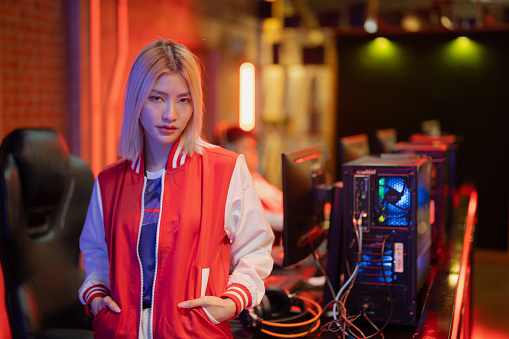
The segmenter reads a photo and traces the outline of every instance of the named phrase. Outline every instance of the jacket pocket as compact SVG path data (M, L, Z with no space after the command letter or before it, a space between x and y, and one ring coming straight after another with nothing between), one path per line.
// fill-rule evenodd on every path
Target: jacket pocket
M200 293L200 297L204 297L205 295L208 283L210 268L203 268L201 271L201 283L200 288L201 286ZM207 316L211 323L215 325L219 324L219 322L211 316L211 314L204 308L206 307L202 307L202 308L204 312Z
M120 321L121 313L117 313L111 310L105 305L97 314L94 318L92 322L92 326L94 330L94 338L99 339L124 338L125 336L126 329L117 327Z
M92 322L92 326L94 330L97 328L98 324L101 320L110 310L108 306L103 306L94 317Z
M210 268L203 268L201 271L201 284L200 297L204 297L205 295L209 277Z
M219 322L214 318L210 314L202 305L202 308L205 313L212 324L216 325L220 323L221 322Z

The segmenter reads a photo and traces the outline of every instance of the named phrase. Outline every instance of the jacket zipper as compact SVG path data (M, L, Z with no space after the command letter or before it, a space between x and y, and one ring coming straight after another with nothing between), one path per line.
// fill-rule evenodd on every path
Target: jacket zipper
M141 281L140 300L140 313L139 324L138 329L141 329L142 322L143 304L143 281L144 281L142 264L140 256L139 249L141 234L141 230L143 222L144 214L144 199L146 186L147 182L147 178L145 176L144 178L144 183L142 192L141 203L141 216L139 224L138 232L138 236L136 250L139 264Z
M161 186L160 203L159 210L160 210L158 219L156 235L155 254L155 259L154 278L152 286L152 295L151 299L152 301L152 305L149 326L151 334L151 338L153 338L153 313L155 301L155 285L157 277L158 263L158 252L159 240L160 228L162 212L163 203L164 189L165 177L166 171L164 171L161 178Z

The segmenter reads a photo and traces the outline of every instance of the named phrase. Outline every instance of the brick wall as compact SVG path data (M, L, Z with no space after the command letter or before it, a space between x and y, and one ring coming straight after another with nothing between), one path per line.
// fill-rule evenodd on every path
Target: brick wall
M26 127L51 127L63 133L64 125L65 98L64 93L64 55L63 12L61 0L1 0L0 6L0 137L3 137L15 128Z

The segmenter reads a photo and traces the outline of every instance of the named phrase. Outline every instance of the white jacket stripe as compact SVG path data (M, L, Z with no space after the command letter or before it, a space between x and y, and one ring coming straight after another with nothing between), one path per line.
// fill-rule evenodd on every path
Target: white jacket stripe
M138 158L136 170L136 173L140 174L138 173L140 173L141 159L141 154Z
M182 147L182 143L179 143L178 147L175 153L172 163L172 168L176 168L177 166L177 164L178 158L181 152Z
M246 305L249 299L247 295L244 290L243 291L240 287L234 286L230 286L227 290L227 292L233 292L234 290L237 291L234 293L239 294L238 292L240 292L241 296L239 296L245 306L244 307L248 306Z

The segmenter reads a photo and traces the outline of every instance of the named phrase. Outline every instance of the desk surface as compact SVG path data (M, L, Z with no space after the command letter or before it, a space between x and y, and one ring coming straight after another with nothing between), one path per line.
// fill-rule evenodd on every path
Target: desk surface
M458 276L461 278L460 266L465 264L469 266L471 262L461 263L466 254L471 260L472 252L473 230L468 228L469 216L469 208L471 204L471 189L460 189L459 202L454 211L454 215L446 244L437 263L433 264L430 276L424 290L425 301L418 327L402 326L389 324L383 331L384 337L394 339L427 338L449 338L453 327L455 302L457 305L456 294L461 292L463 300L462 307L464 311L463 330L468 331L469 327L469 283L470 277L467 270L465 285L457 284ZM237 321L231 321L231 327L234 338L273 338L275 337L246 328ZM323 289L300 292L315 300L320 300L323 294ZM367 337L377 331L368 324L359 322L358 326L362 328ZM323 332L319 338L337 338L337 334L329 332ZM307 267L307 275L314 273L313 268ZM316 338L316 333L302 338ZM321 318L322 325L331 319ZM464 290L458 292L458 286ZM469 232L465 238L465 231Z

